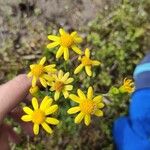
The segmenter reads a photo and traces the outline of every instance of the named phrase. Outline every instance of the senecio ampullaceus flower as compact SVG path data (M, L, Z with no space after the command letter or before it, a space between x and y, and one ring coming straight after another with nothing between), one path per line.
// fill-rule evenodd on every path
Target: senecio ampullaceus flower
M31 108L27 107L28 106L23 107L23 109L26 114L27 115L23 115L21 119L26 122L32 122L34 124L33 127L34 134L37 135L39 132L39 126L41 125L45 131L51 134L52 132L52 131L51 127L47 124L56 125L60 122L55 118L51 117L50 116L50 115L56 112L58 108L58 105L52 105L53 99L47 96L42 100L42 101L39 107L38 100L34 97L33 96L32 101L33 111Z
M100 65L100 62L96 60L91 60L90 57L90 50L87 48L86 47L85 54L86 55L81 56L83 57L79 56L78 60L81 61L81 64L75 69L74 74L75 74L79 73L85 66L85 70L88 76L92 76L92 71L91 70L92 66L96 66Z
M31 71L28 73L28 77L32 77L32 87L36 86L37 79L38 80L39 80L41 84L45 87L47 87L47 81L52 81L53 79L51 75L56 72L55 66L56 66L55 64L51 64L51 65L44 66L44 64L46 61L46 57L43 57L38 64L34 64L30 65L30 67Z
M119 88L120 92L125 93L129 93L129 94L133 92L135 89L134 82L130 79L125 78L123 82L123 85Z
M48 47L46 48L50 49L58 46L59 44L60 46L56 54L56 58L60 58L64 53L64 59L67 60L69 59L69 50L71 50L71 49L76 53L80 55L81 53L82 55L82 51L77 47L77 43L78 44L82 42L82 38L80 37L76 31L72 32L71 34L67 33L64 29L59 29L60 36L50 35L48 37L49 40L54 41L46 46Z
M73 86L69 84L72 83L74 79L73 78L69 78L70 73L68 72L64 74L64 73L61 69L58 73L58 76L57 74L53 75L54 79L52 83L51 81L49 84L51 86L50 90L53 91L55 91L54 98L56 100L58 100L60 96L60 95L62 92L64 96L66 99L69 95L69 92L67 91L71 91L73 88Z
M87 97L79 88L77 91L78 96L73 94L70 94L69 98L73 101L79 104L78 105L78 106L73 107L68 110L68 114L75 114L79 112L80 113L76 116L74 121L78 124L84 119L84 123L88 126L90 124L91 120L91 115L94 115L99 117L103 116L103 111L101 110L100 109L104 107L104 104L102 100L102 96L100 95L99 95L95 97L93 95L93 88L91 87L88 88Z

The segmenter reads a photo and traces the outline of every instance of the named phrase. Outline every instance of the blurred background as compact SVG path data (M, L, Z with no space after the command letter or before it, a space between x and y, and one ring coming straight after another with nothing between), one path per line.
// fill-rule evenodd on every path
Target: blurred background
M46 39L48 34L58 34L58 30L61 26L70 32L76 30L84 39L82 46L84 51L84 48L89 47L92 51L92 57L101 61L102 63L101 67L94 69L94 77L91 81L84 73L79 76L80 80L77 84L86 89L91 83L97 93L107 93L112 86L120 85L123 79L128 76L132 78L133 70L138 63L148 51L150 47L150 0L69 0L0 0L0 84L4 83L18 74L27 72L29 64L36 62L41 56L46 55L50 62L55 62L55 50L47 50L46 45L50 42ZM109 95L112 103L105 111L105 116L101 119L94 118L94 120L90 127L86 127L82 124L78 126L73 123L73 119L72 117L65 119L64 123L57 127L53 135L48 135L42 134L38 137L32 138L25 134L21 134L22 142L18 144L10 143L11 149L18 150L52 150L75 150L113 150L114 148L111 129L112 129L112 123L118 116L126 114L129 102L129 96L124 95L120 96ZM15 131L21 133L22 131L19 125L9 118L4 121L13 126ZM59 68L65 68L66 66L62 58L57 64L58 65L62 64ZM66 108L59 114L62 119L66 118ZM77 66L76 62L72 62L67 69Z

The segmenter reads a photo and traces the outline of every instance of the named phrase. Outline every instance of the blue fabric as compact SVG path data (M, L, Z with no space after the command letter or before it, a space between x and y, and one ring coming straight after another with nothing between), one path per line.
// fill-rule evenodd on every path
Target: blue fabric
M133 127L132 129L132 124L129 118L127 117L121 117L115 121L113 130L113 134L116 145L116 149L119 150L150 150L150 141L147 139L142 138L135 133Z
M133 72L134 76L136 90L143 88L145 88L150 87L150 67L146 69L148 69L148 70L140 68L143 66L141 65L150 64L150 53L146 55L144 59L139 63L141 64L136 66L138 67L135 68L134 74Z
M134 92L131 98L131 103L129 109L129 116L123 117L121 117L115 121L113 131L114 140L116 144L117 149L120 150L150 150L150 88L144 88L146 89L141 89Z
M138 90L137 91L133 93L132 98L132 100L130 104L129 110L129 114L130 118L132 121L132 125L134 129L135 132L141 137L146 139L150 139L150 88L146 88Z
M140 74L139 75L136 79L135 77L135 84L136 90L143 88L145 88L150 87L150 72L144 72Z
M113 133L114 141L116 145L116 149L119 150L150 150L150 55L148 55L142 60L141 64L143 65L138 65L135 70L134 75L135 84L136 88L135 92L132 94L131 98L131 102L129 108L129 115L127 116L121 117L117 119L114 123L113 129ZM144 64L149 64L147 65ZM141 67L144 66L143 68Z
M143 63L145 64L141 64L137 66L135 70L133 75L135 79L136 77L137 79L137 76L141 73L146 72L150 72L150 63Z

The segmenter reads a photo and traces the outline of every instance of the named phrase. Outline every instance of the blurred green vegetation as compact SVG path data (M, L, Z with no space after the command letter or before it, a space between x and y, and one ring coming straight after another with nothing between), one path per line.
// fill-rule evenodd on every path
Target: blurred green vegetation
M112 93L112 86L118 87L122 84L124 77L132 77L133 71L135 67L138 63L148 51L150 46L150 16L149 18L150 10L150 1L147 0L133 1L124 0L122 3L110 10L109 9L100 14L92 21L88 23L88 26L81 28L81 33L83 36L86 34L82 47L89 47L92 52L92 58L96 59L101 61L101 67L95 68L93 69L94 73L91 79L83 72L77 77L75 77L75 88L73 92L76 92L76 86L86 90L89 85L93 85L96 94L104 94L110 91L105 97L106 106L104 110L105 114L104 118L93 118L91 126L87 127L82 124L78 126L73 123L74 117L67 115L66 111L69 107L75 105L69 101L62 98L59 102L61 108L58 114L59 119L63 121L56 127L53 135L45 135L42 131L41 135L32 139L29 137L24 135L22 143L17 145L12 144L12 149L20 150L25 149L41 150L45 149L74 150L74 149L81 150L89 150L93 149L106 150L110 150L114 149L112 134L112 124L115 119L121 115L127 114L130 95L122 94ZM31 40L30 46L24 42L25 38L14 44L11 40L4 46L3 61L0 61L1 69L0 74L3 82L22 72L28 71L28 65L32 63L42 55L46 55L50 62L55 62L55 51L49 51L45 48L46 42L46 35L55 32L60 26L52 22L49 26L43 25L38 21L35 30L33 25L24 21L23 23L32 35L29 39ZM58 69L62 69L65 71L71 70L71 74L73 77L73 68L78 65L74 60L64 63L63 59L61 59L57 62ZM17 51L16 55L12 56L13 48ZM20 127L13 123L12 124L20 131ZM11 26L12 30L15 30L16 26ZM6 18L10 25L10 18ZM12 59L8 63L8 58ZM41 33L41 37L37 36ZM25 49L24 52L20 50ZM22 26L21 30L23 30Z

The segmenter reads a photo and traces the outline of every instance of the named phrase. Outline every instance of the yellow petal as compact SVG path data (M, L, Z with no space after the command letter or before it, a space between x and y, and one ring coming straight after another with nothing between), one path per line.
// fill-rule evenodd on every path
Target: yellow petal
M100 65L100 62L95 60L92 60L92 65L96 66Z
M77 32L75 31L71 33L72 38L73 37L77 35Z
M80 62L82 57L80 56L79 56L78 59Z
M74 88L73 87L72 85L65 85L65 90L70 91Z
M97 108L103 108L105 106L104 103L99 103L98 105L97 103Z
M32 72L29 72L27 75L28 78L32 77Z
M54 83L50 84L50 86L52 86L50 89L50 91L55 91L55 90L52 84Z
M64 59L67 60L69 59L69 52L68 48L64 48Z
M56 58L60 58L64 52L64 48L61 46L58 50L56 54Z
M81 122L85 115L83 114L85 113L80 112L75 118L75 123L79 124Z
M91 66L85 66L85 70L88 76L92 76Z
M90 51L87 47L85 51L85 55L88 59L90 56Z
M103 96L99 95L95 97L94 97L93 101L97 103L103 102L102 101L102 97Z
M36 64L32 64L31 66L30 64L30 69L32 70Z
M65 84L68 84L74 81L74 79L72 78L68 78L65 82Z
M60 37L53 35L48 35L48 39L52 41L59 41L60 39Z
M82 54L82 51L76 46L74 45L70 48L72 48L74 52L80 55Z
M69 114L74 114L80 111L80 107L78 106L70 108L67 112Z
M45 121L50 124L55 125L57 125L59 122L60 121L54 118L48 117L47 117Z
M77 96L73 94L70 94L69 97L72 101L79 103L80 103L80 98Z
M31 115L33 112L33 110L28 107L23 107L23 110L26 114Z
M49 49L53 48L59 45L61 43L57 42L54 42L47 45L48 50Z
M40 60L39 64L41 65L45 65L44 64L46 60L46 57L44 57Z
M53 64L52 65L48 65L44 67L44 70L48 73L55 73L57 71L56 68L53 68L57 65Z
M59 80L58 76L55 74L52 75L55 80Z
M58 107L58 105L52 105L52 106L46 109L45 112L46 115L49 115L57 111Z
M24 115L21 117L21 120L25 121L23 122L28 122L32 120L31 115Z
M41 124L44 130L49 133L51 134L53 132L51 128L49 127L47 123L46 124L45 122Z
M66 100L67 97L68 99L69 94L67 90L66 92L64 89L63 94Z
M38 124L34 124L33 129L34 134L37 135L38 135L39 131L39 125Z
M92 100L93 94L93 88L91 87L88 88L87 97L88 99Z
M43 87L47 87L47 83L45 79L41 78L39 78L40 82L43 86Z
M34 76L32 80L32 87L35 87L36 86L37 78Z
M41 110L45 111L46 108L51 105L52 101L53 101L52 98L48 97L50 96L45 96L41 103L40 108Z
M61 35L66 34L65 30L61 28L60 27L59 32Z
M38 102L36 98L34 96L32 99L32 105L35 111L36 110L38 109Z
M60 92L56 91L55 90L54 99L56 102L58 100L60 96Z
M74 43L80 43L84 40L82 38L78 36L79 37L75 37L74 39Z
M80 72L83 68L83 65L81 64L74 70L74 74L76 74Z
M86 99L86 97L84 93L83 94L83 90L82 92L79 88L77 91L79 97L83 99Z
M90 124L91 120L91 116L89 115L85 115L84 119L84 123L88 126Z
M65 82L68 78L69 76L69 72L65 73L61 80L61 81Z
M47 80L48 81L53 81L54 78L52 76L47 74L43 74L42 77L43 78ZM46 84L47 84L47 83L46 82Z
M96 110L96 112L94 114L99 117L103 116L103 111L99 110Z
M61 81L61 77L62 78L64 73L63 72L61 69L58 73L58 77Z

